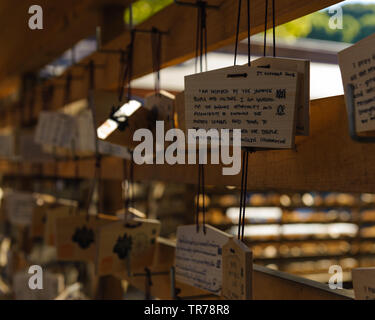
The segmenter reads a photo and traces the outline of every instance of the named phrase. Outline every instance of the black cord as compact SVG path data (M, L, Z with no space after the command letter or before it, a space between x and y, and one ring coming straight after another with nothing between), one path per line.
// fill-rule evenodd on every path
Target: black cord
M242 240L243 242L244 236L244 228L246 220L246 215L247 193L247 189L248 167L248 159L249 151L245 150L243 154L242 169L241 183L240 200L239 216L238 223L238 240Z
M248 62L248 66L251 66L251 49L250 40L251 33L250 12L250 0L247 0L247 40ZM239 36L240 22L241 12L242 2L243 1L239 0L238 5L238 11L236 27L235 47L234 58L234 66L236 65L237 59L238 50Z
M268 10L268 0L265 0L265 20L264 24L265 28L264 29L264 49L263 56L266 56L266 45L267 39L266 41L267 31L267 26Z
M236 63L238 47L239 34L240 22L241 9L242 1L240 0L238 2L238 11L237 20L236 31L235 46L234 61L234 65L236 65Z
M245 153L243 153L242 166L241 174L241 178L240 197L240 204L239 208L238 227L238 240L240 240L241 234L242 215L242 209L244 193L243 191L244 189L244 178L245 170L242 169L245 167Z
M207 2L199 0L197 2L198 11L197 18L196 50L195 70L197 73L197 65L199 59L200 68L200 72L203 72L203 57L205 60L205 69L208 70L207 59L207 34L206 15ZM199 225L200 203L200 196L202 196L203 232L206 233L206 219L205 196L205 188L204 169L204 165L198 163L198 184L196 212L196 222L197 232L199 232Z
M243 207L242 220L242 230L241 239L243 242L244 236L245 217L245 216L247 200L247 187L248 169L248 159L249 153L250 152L246 151L246 155L245 172L245 178L244 191L243 204L242 209Z
M272 13L273 23L273 56L276 57L276 42L275 38L276 40L275 33L275 0L272 0L272 9L273 15Z
M273 31L272 29L273 35L273 57L276 57L276 47L275 24L275 0L272 0L272 13ZM264 45L263 56L266 56L266 46L267 42L266 38L267 32L268 4L268 0L265 0L265 20L264 39Z
M160 89L160 79L161 59L162 37L161 33L157 28L153 27L152 29L151 36L152 59L153 65L153 70L155 77L155 92L159 93Z
M247 0L247 22L248 40L248 66L251 66L251 56L250 39L250 0Z

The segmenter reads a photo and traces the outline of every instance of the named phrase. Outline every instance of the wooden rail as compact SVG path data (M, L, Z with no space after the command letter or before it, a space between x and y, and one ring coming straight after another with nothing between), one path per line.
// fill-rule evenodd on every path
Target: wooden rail
M343 95L311 101L311 132L309 137L297 137L297 150L266 151L258 152L249 156L249 169L248 186L249 190L312 191L375 192L375 170L373 164L375 160L375 147L370 144L362 144L352 141L349 136ZM195 184L197 169L195 165L157 165L135 165L135 179L139 181L160 180L168 182L187 183ZM0 172L8 174L19 174L32 175L41 173L45 176L53 176L55 172L55 163L48 163L37 165L33 165L23 162L21 167L3 160L0 164ZM206 185L240 185L240 175L228 176L222 176L222 165L208 165L206 166ZM122 160L114 158L103 158L102 179L122 179ZM70 161L62 161L57 164L59 176L68 178L74 176L74 163ZM93 177L94 162L90 159L80 160L79 175L84 178ZM127 133L128 138L132 135Z
M253 279L253 294L255 300L348 300L354 298L352 291L346 290L331 290L327 285L317 282L288 274L287 273L273 270L260 266L254 264ZM168 240L159 238L158 246L154 263L155 267L150 270L157 272L164 271L168 271L174 262L175 246L175 242ZM152 277L151 295L163 299L171 299L170 275L159 275ZM176 285L181 290L180 297L187 297L205 295L207 292L177 282ZM145 290L145 281L144 277L134 277L130 278L124 275L118 275L118 277L126 279L133 285L141 290ZM214 296L209 298L218 298Z

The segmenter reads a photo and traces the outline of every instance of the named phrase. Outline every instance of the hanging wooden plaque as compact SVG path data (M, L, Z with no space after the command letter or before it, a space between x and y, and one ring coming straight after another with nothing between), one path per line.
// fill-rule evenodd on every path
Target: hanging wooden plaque
M174 108L175 96L163 90L158 93L153 93L145 97L145 102L144 107L150 111L155 111L157 116L156 119L161 120L165 122L165 128L167 129L174 128Z
M222 296L227 299L236 300L247 300L252 299L252 252L243 242L238 240L239 239L231 238L223 247L223 273Z
M375 33L338 53L339 62L344 90L345 94L347 94L347 86L351 83L354 87L354 104L356 123L356 128L357 132L361 132L375 130L375 47Z
M6 206L6 213L8 221L12 224L18 226L30 226L32 219L33 211L36 205L36 201L32 193L18 192L14 191L7 194L5 202Z
M77 211L75 208L67 206L62 206L58 206L49 208L46 211L45 220L44 237L44 241L46 245L55 246L56 244L56 223L58 219L65 218L71 216L77 215L81 215L85 216L87 214L82 211Z
M263 148L282 149L294 147L296 103L296 96L298 73L291 71L285 71L244 66L236 66L185 76L185 116L187 129L241 129L241 140L242 146Z
M298 79L296 96L297 94L296 119L296 135L300 135L309 136L309 129L310 115L309 111L310 107L310 60L274 57L262 57L251 62L252 66L256 67L269 68L279 70L293 71L298 73Z
M113 222L119 219L114 216L100 214L97 216L91 216L87 217L83 216L71 216L63 218L58 218L56 221L56 237L57 259L63 261L95 261L96 249L97 244L96 241L96 235L99 227Z
M136 271L152 264L157 238L160 232L160 222L152 219L142 219L134 218L126 223L123 220L102 226L98 229L96 264L97 275L106 275L120 273L125 271L130 272Z
M357 268L352 270L352 276L353 286L355 297L355 299L360 300L375 300L375 267L369 267L365 268Z
M36 143L44 145L51 146L67 148L71 148L72 141L75 134L76 124L74 117L68 115L61 112L42 111L39 116L38 122L34 138Z
M222 251L224 246L232 236L206 224L206 232L205 234L201 225L197 233L196 225L188 225L186 226L181 226L177 228L177 241L175 261L176 273L176 280L207 291L217 295L221 295L222 285Z

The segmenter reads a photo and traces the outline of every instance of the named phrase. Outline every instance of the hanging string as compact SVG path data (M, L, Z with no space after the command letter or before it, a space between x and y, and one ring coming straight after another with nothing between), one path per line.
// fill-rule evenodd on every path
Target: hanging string
M265 0L265 14L264 31L264 45L263 56L266 56L266 45L267 39L266 41L267 33L267 26L268 10L268 0Z
M247 200L247 188L248 166L248 158L249 152L250 151L246 150L243 152L242 171L241 181L240 202L239 214L238 227L238 240L242 240L243 242L244 236L244 228L246 219L245 215Z
M123 204L124 214L124 218L125 224L128 220L128 216L129 202L129 196L128 198L129 192L129 182L128 180L129 178L127 170L127 161L125 158L123 161L123 177L122 186Z
M70 100L71 90L72 76L71 72L68 72L66 78L64 94L64 97L63 102L64 106L68 104L69 104Z
M234 57L234 65L235 67L237 61L238 47L239 39L240 21L241 13L242 1L240 0L238 2L238 10L236 28L235 48ZM247 0L247 41L248 61L248 66L251 66L251 52L250 39L251 33L250 24L251 26L250 19L250 0Z
M276 45L275 28L275 0L272 0L272 11L273 27L273 56L276 57Z
M160 92L160 80L161 58L162 36L162 35L160 31L156 28L154 27L152 28L151 37L152 59L153 67L153 71L155 78L154 82L155 86L155 92L158 93Z
M196 50L195 69L197 73L197 65L199 60L200 72L203 72L203 58L205 61L205 70L207 71L208 67L207 60L207 28L206 21L207 13L206 15L207 2L199 0L197 2L198 11L197 18ZM196 207L196 229L199 233L199 219L201 199L202 199L202 213L203 217L202 222L204 235L206 232L206 219L205 196L205 191L204 168L204 164L198 164L198 179Z
M31 89L29 98L28 109L28 116L26 120L26 125L32 123L33 119L33 110L35 105L36 89L36 78L32 76L31 78L30 76L30 85Z
M119 103L117 107L113 106L110 116L111 119L117 122L118 126L118 129L122 131L126 128L126 117L124 120L122 115L116 117L115 113L121 108L123 104L122 102L126 88L127 93L126 96L126 102L130 102L132 94L131 93L131 85L133 62L133 51L135 38L135 34L136 34L135 30L131 30L130 34L131 36L131 40L125 51L121 52L120 57L120 71L119 75L118 98Z
M207 27L206 23L207 13L206 14L207 5L206 1L198 0L197 3L198 11L197 16L197 20L196 43L196 50L195 69L195 73L197 73L197 66L199 61L200 68L200 72L203 72L203 58L205 61L205 70L208 71L207 56Z
M76 192L78 188L78 173L79 175L78 168L79 164L78 162L79 158L76 154L76 146L74 138L73 138L71 142L71 146L72 156L74 163L74 177L71 196L71 199L74 199ZM66 78L64 89L63 105L65 106L70 103L71 91L72 76L71 72L68 72ZM75 207L71 206L70 209L70 213L73 213ZM78 205L75 210L77 214L78 212Z
M275 27L275 0L272 0L272 12L273 30L273 57L276 57L276 46ZM267 29L268 11L268 0L265 0L265 18L264 41L264 45L263 56L266 56L267 33Z
M94 89L95 81L94 74L95 68L93 60L91 60L88 65L89 73L89 85L88 104L91 111L92 116L93 128L93 132L95 151L95 164L94 175L91 187L88 196L87 206L86 210L87 214L86 217L88 221L89 217L89 210L93 197L95 190L98 184L97 192L98 196L97 207L97 215L100 211L101 207L100 203L101 199L100 185L99 181L101 174L101 156L99 153L97 132L96 129L96 114L94 102Z
M121 51L120 56L120 62L118 86L118 100L119 104L121 104L123 97L125 83L127 75L127 66L126 62L127 58L127 52L125 51Z
M54 87L51 83L51 85L45 86L43 87L42 92L42 110L45 111L49 109L50 107L51 101L53 97L54 91Z

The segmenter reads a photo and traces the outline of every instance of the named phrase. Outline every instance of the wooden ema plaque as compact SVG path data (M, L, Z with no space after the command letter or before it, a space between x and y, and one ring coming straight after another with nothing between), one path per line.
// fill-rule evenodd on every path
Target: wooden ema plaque
M13 225L23 227L31 225L33 212L36 205L36 201L34 196L30 193L22 192L11 192L6 195L5 202L5 208L8 221Z
M255 67L269 68L279 70L293 71L298 73L297 93L296 104L297 102L296 111L296 134L307 136L309 135L309 129L310 115L309 111L310 107L310 61L302 59L283 58L275 57L262 57L251 62L251 65Z
M203 226L200 226L198 233L195 225L188 225L186 226L181 226L177 228L177 241L175 261L176 273L176 280L184 283L210 292L220 296L222 289L222 251L224 246L232 236L206 224L206 233L203 232Z
M39 116L38 122L34 138L36 143L49 146L53 146L66 148L70 148L73 139L75 134L76 125L75 118L69 115L60 112L46 111L42 111Z
M348 83L354 85L354 105L356 121L356 128L357 132L361 132L375 130L375 33L338 53L339 62L344 90L346 95Z
M375 300L375 267L369 267L365 268L357 268L352 270L352 276L353 286L355 297L355 299L360 300Z
M73 216L62 218L58 218L56 221L56 237L57 259L64 261L95 261L95 257L97 249L96 238L97 231L99 227L116 221L118 218L114 216L100 214L96 216L91 215L87 218L86 216Z
M150 111L155 111L157 115L156 120L161 120L165 122L165 128L170 129L174 127L174 110L175 96L163 90L158 93L154 93L149 95L145 97L145 102L144 107Z
M96 264L96 268L98 276L120 273L126 271L133 272L137 270L142 270L147 266L152 265L157 238L160 232L160 222L156 220L134 218L126 223L123 220L102 226L98 229Z
M241 129L241 146L278 149L294 148L296 105L296 96L298 72L243 66L235 66L191 75L185 77L185 109L186 129Z
M222 296L231 300L247 300L252 299L252 251L241 241L232 237L223 247L222 255L223 263L223 267Z
M82 211L78 211L74 208L67 206L62 206L58 206L49 208L46 211L45 221L44 234L44 242L46 245L55 246L56 244L56 224L58 219L80 215L84 216L87 214Z

